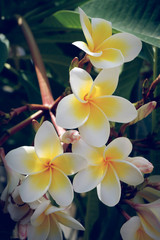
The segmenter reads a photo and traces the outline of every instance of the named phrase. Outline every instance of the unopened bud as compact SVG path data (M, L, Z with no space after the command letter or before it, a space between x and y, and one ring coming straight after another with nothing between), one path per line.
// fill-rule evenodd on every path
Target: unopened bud
M155 108L157 104L155 101L151 101L153 102L150 102L140 107L137 111L138 113L137 118L136 118L132 121L128 124L130 125L134 124L139 121L140 121L148 116Z
M79 61L78 57L75 57L72 61L70 65L69 70L70 72L74 67L78 67L79 63Z
M152 172L154 167L153 166L151 162L150 162L146 159L142 157L135 157L131 158L127 158L127 160L136 166L141 172L145 174L150 173Z
M35 132L37 132L40 126L40 124L37 120L33 119L32 121L32 125Z
M60 140L65 143L70 144L70 143L73 144L80 140L80 136L78 131L74 130L68 130L70 131L66 131L62 136L61 134Z

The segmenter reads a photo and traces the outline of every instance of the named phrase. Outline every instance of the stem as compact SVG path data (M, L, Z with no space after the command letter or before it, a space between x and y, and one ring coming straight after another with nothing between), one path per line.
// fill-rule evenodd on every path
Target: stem
M51 91L49 82L47 76L45 68L42 60L41 55L38 48L32 33L26 21L20 16L16 16L18 24L21 28L22 30L29 47L31 53L32 59L34 63L37 76L39 84L42 101L43 104L46 105L50 106L52 105L54 101Z
M9 137L19 131L23 128L30 124L30 122L31 124L33 119L37 119L43 115L43 111L41 110L39 110L39 111L33 114L29 117L20 123L11 128L7 130L5 134L4 134L0 140L0 146L7 141Z
M158 74L157 73L157 69L158 53L158 49L157 47L153 47L153 54L154 52L153 61L153 81L155 80ZM157 121L156 116L157 118L156 113L156 111L153 111L152 114L152 132L154 132L156 125ZM155 89L154 93L154 97L158 96L157 95L157 89Z
M117 207L120 212L125 218L127 220L129 220L131 218L128 213L124 210L118 205L117 206Z

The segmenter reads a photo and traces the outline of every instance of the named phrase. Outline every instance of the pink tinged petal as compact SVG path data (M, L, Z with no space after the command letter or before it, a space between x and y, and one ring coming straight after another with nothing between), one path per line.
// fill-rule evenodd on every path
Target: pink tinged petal
M37 132L36 134L34 144L35 142L35 149L37 154L42 160L44 159L51 160L56 156L63 153L63 149L61 145L60 141L56 132L53 126L49 121L45 121L41 126Z
M129 139L124 137L120 137L113 140L113 141L108 144L104 152L104 159L111 161L118 160L122 160L128 157L129 153L130 154L132 150L132 145Z
M120 67L116 67L114 68L108 69L104 69L99 73L94 82L92 87L90 95L94 98L101 96L110 95L112 95L115 90L117 87L120 70Z
M114 169L111 164L108 164L108 166L106 174L103 179L101 183L97 186L97 193L100 200L101 201L106 205L109 206L114 206L119 202L121 194L121 189L120 182L117 175L115 170Z
M131 102L124 98L116 96L101 96L103 97L98 97L94 99L94 103L100 108L101 108L104 113L105 113L109 120L110 121L123 123L127 123L131 121L137 117L137 110Z
M110 131L110 127L109 122L106 116L105 115L96 105L90 104L90 114L88 119L80 128L79 126L79 131L82 138L89 144L94 146L99 147L104 146L107 141L109 137Z
M135 216L131 218L125 223L124 223L120 230L120 234L121 234L123 240L137 240L136 236L137 234L138 229L141 227L140 218L137 216Z
M81 8L77 8L79 9L80 17L81 26L86 39L90 49L93 49L94 47L94 45L92 37L92 27L90 21L87 16Z
M100 49L112 48L120 50L124 57L124 62L127 62L132 60L136 57L137 57L139 53L141 50L142 46L142 42L135 36L131 34L127 33L118 33L113 35L101 44Z
M35 152L35 151L34 147L30 147L24 146L25 147L20 147L9 152L6 156L6 161L9 167L13 169L15 171L22 174L31 174L35 173L40 172L44 169L44 166L38 158Z
M71 175L81 170L87 166L87 162L83 157L78 154L70 153L65 153L55 158L52 162L56 167L62 171L67 175Z
M127 158L127 161L131 162L131 163L137 167L141 172L147 174L147 173L151 173L152 172L154 167L151 162L150 162L146 159L142 157L135 157L131 158Z
M59 211L54 214L54 215L58 222L64 225L73 229L80 230L84 230L84 227L76 220L75 219L64 212L60 211Z
M82 50L87 54L91 56L98 57L102 55L102 51L100 51L94 52L89 49L86 43L85 43L81 41L75 41L77 42L73 42L72 44Z
M74 95L75 94L70 94L62 99L59 103L56 112L56 122L60 127L71 129L76 128L84 124L88 118L90 110L89 104L87 103L83 103L76 99Z
M101 55L99 56L94 56L90 55L88 56L90 60L94 67L99 68L105 69L106 68L112 68L122 65L124 62L124 58L121 52L122 51L116 50L118 49L109 48L104 50L103 50Z
M47 238L47 240L63 240L62 232L61 228L59 224L54 216L55 215L51 215L49 216L50 220L50 230L49 234Z
M104 177L105 173L105 169L103 165L99 165L97 166L90 166L87 168L77 173L73 180L73 187L76 192L80 193L87 192L93 189L101 182Z
M42 224L36 227L31 225L28 226L28 228L27 232L28 238L26 239L31 240L46 240L49 234L50 228L50 223L49 218L50 217L46 216Z
M72 90L74 94L78 100L84 103L86 103L85 96L88 95L89 92L92 86L93 82L93 81L89 73L86 71L80 68L74 67L70 72L70 83Z
M32 202L39 199L41 197L46 193L50 185L52 177L51 172L51 171L47 170L43 172L38 174L32 175L30 175L27 177L26 178L20 186L19 191L21 197L24 202Z
M54 168L53 171L53 176L51 184L49 188L49 192L54 200L56 201L56 203L62 206L67 206L72 203L73 197L73 188L71 183L68 177L59 169Z
M103 154L105 147L106 146L98 147L100 148L94 147L93 147L84 142L81 138L78 142L72 145L72 152L78 154L82 155L88 162L89 165L96 165L102 163L103 159Z
M97 18L93 18L91 19L92 31L92 37L94 44L94 49L98 48L101 43L105 40L112 35L112 27L111 22L107 21L103 19Z
M143 216L139 215L141 222L142 225L144 230L149 236L155 240L159 240L160 238L160 228L157 228L157 223L156 219L153 218L152 214L145 212L145 214L148 217L145 216L145 219Z
M34 226L38 226L42 224L44 220L44 219L46 216L44 213L45 211L48 207L50 203L50 201L48 200L43 201L39 206L38 204L38 206L34 212L31 218L31 224Z
M143 176L141 172L137 167L130 163L124 160L117 160L116 162L116 160L112 162L112 166L113 166L120 180L130 185L137 185L141 184L144 180Z

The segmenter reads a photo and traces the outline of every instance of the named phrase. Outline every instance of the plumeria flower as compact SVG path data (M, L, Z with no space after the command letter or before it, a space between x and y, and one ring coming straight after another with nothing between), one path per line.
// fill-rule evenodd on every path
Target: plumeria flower
M153 166L151 162L150 162L146 159L142 157L138 157L138 156L136 157L129 157L127 160L139 168L140 171L145 174L150 173L152 172L154 167Z
M70 227L77 230L84 230L83 226L77 221L75 219L68 215L64 212L64 208L61 208L55 207L51 205L49 200L46 200L41 203L37 208L31 218L31 224L28 228L28 240L34 240L32 239L39 240L49 240L53 239L57 240L61 240L63 239L62 232L60 224L62 224L68 227Z
M123 240L155 240L155 238L151 238L145 231L141 223L141 221L139 217L137 216L135 216L131 218L124 224L123 225L120 231L121 235Z
M142 43L138 38L131 34L125 33L119 33L112 35L112 28L111 23L103 19L97 18L92 18L90 23L90 21L84 12L80 7L79 9L81 26L85 37L87 42L87 45L85 42L79 41L74 42L73 44L85 52L88 56L92 64L97 68L109 68L121 65L125 62L128 62L134 59L139 53L142 47Z
M121 189L120 180L130 185L137 185L143 182L143 178L142 174L138 168L134 165L126 160L132 149L132 145L128 138L121 137L114 140L106 146L103 146L99 148L90 146L85 143L82 139L76 143L72 147L72 151L75 153L79 153L83 155L88 161L88 166L84 169L79 172L74 178L73 182L73 186L75 191L80 193L87 192L97 187L97 191L99 199L105 204L109 206L114 206L119 202L121 194Z
M52 197L59 205L66 206L72 202L73 198L73 188L69 179L67 176L73 174L82 169L86 166L86 161L80 155L71 153L63 153L63 148L58 137L56 132L53 126L49 121L45 121L38 130L36 134L34 142L34 146L26 146L20 147L9 152L6 156L6 160L9 167L18 172L27 175L26 177L20 186L19 190L22 201L27 202L32 202L38 199L44 195L48 191Z
M145 204L134 204L133 206L135 210L136 210L139 217L144 230L149 236L155 240L159 240L160 238L160 199L157 200L151 203Z
M87 71L76 67L70 71L70 83L73 93L63 98L58 105L56 115L56 121L59 126L69 129L78 128L81 136L88 144L93 145L98 147L102 146L107 142L110 132L110 128L109 121L120 122L126 123L131 121L137 116L137 112L134 106L127 100L121 97L112 95L115 90L117 86L120 69L119 67L112 69L102 70L93 82L92 78Z

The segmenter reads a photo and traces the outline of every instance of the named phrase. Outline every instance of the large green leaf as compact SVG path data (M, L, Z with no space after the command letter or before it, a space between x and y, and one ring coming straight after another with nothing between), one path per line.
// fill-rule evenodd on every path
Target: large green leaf
M114 28L118 30L131 33L135 35L145 42L160 47L160 5L159 1L155 0L98 0L92 0L92 1L83 5L82 8L89 16L94 17L100 17L112 22Z

